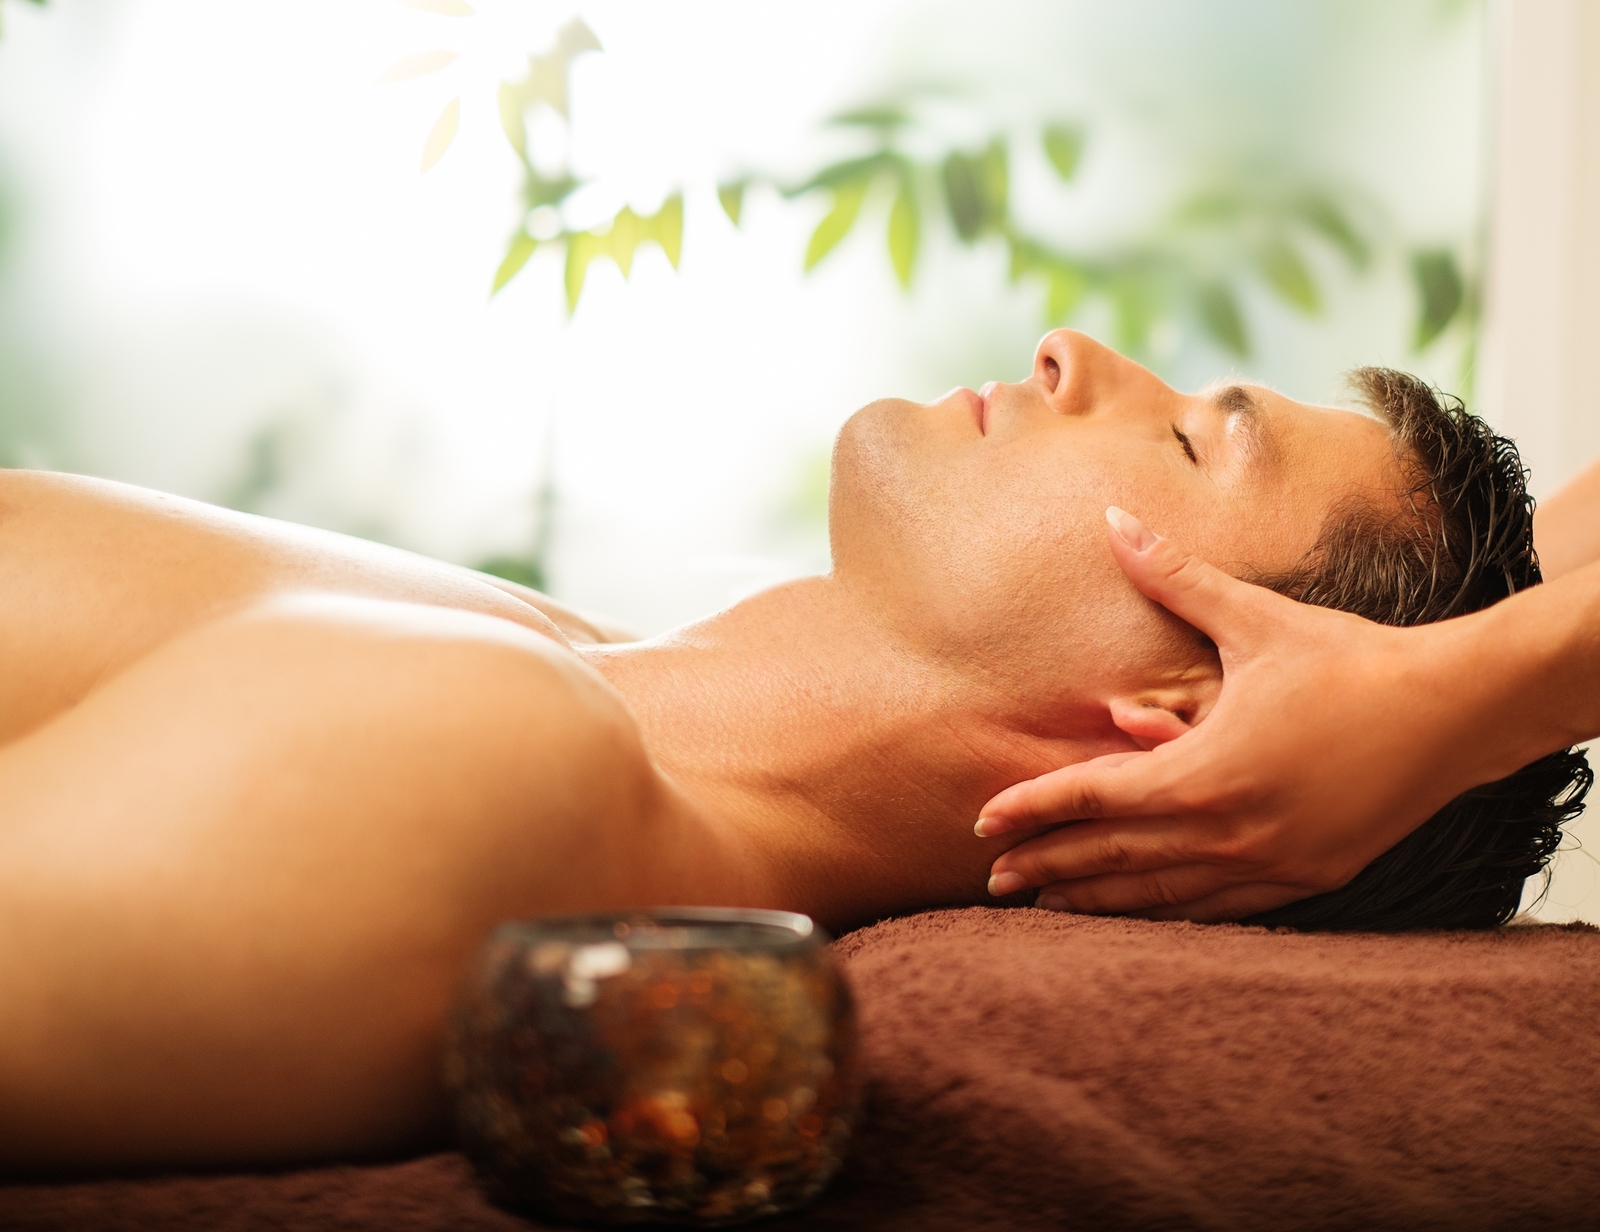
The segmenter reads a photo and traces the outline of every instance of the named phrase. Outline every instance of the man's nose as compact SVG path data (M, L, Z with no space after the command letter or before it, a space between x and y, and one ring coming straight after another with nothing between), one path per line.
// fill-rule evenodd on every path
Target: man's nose
M1032 377L1041 387L1047 401L1057 413L1075 415L1087 414L1094 409L1096 389L1110 378L1119 357L1115 353L1081 332L1067 329L1055 329L1043 336L1036 350Z

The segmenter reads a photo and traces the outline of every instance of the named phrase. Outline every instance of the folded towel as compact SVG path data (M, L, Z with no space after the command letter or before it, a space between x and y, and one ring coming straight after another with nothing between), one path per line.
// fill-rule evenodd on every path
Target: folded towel
M812 1211L760 1225L764 1228L935 1232L977 1229L1230 1229L1589 1229L1600 1225L1600 932L1585 925L1512 927L1488 933L1349 936L1079 917L1028 910L973 909L927 913L877 924L836 943L859 1000L868 1080L868 1113L841 1179ZM502 1232L530 1226L483 1203L460 1156L442 1155L397 1164L252 1175L0 1187L0 1228L101 1232L121 1229Z

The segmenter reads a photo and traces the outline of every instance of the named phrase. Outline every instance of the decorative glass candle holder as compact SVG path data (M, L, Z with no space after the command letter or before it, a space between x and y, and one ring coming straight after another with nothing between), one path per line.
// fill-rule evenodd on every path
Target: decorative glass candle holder
M664 1222L723 1225L791 1210L814 1199L837 1171L859 1107L855 1023L850 998L821 932L805 915L753 910L671 909L657 912L531 920L503 925L487 941L469 975L446 1048L446 1081L454 1094L459 1140L495 1201L548 1219L605 1224Z

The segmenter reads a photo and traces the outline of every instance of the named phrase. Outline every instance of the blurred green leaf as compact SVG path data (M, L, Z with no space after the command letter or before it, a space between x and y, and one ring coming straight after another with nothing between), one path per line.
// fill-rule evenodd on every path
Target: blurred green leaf
M824 258L848 233L856 220L868 186L868 179L858 179L841 185L835 189L832 208L820 222L811 237L805 254L804 269L808 271Z
M971 242L985 232L999 227L1006 217L1008 206L1008 176L1006 146L1002 139L996 139L977 156L954 150L945 159L942 170L947 203L958 236L965 242Z
M919 241L920 220L914 188L908 175L903 177L889 214L887 240L891 260L902 287L909 290Z
M1010 279L1014 282L1027 273L1047 270L1055 255L1035 241L1018 234L1011 234L1007 237L1010 254Z
M1320 310L1320 300L1312 273L1297 250L1281 236L1266 243L1257 254L1257 268L1269 287L1289 304L1307 314L1313 314Z
M677 267L681 250L682 222L682 195L675 195L666 201L655 215L639 216L629 207L618 212L607 234L610 244L610 254L625 277L630 275L633 258L639 243L653 241L660 246L673 267Z
M1045 154L1063 181L1072 181L1078 166L1085 141L1085 133L1080 126L1059 123L1048 126L1043 132L1042 141Z
M865 184L878 174L901 166L903 160L897 155L888 151L880 151L873 154L836 163L822 169L798 187L785 191L784 196L793 197L807 193L819 188L836 188L859 181Z
M608 251L625 279L630 276L634 254L642 237L639 217L629 208L625 207L614 216L610 228L604 235L609 240Z
M537 246L537 241L524 230L519 230L511 238L505 255L495 274L490 293L491 297L496 294L524 267Z
M529 57L527 75L518 81L504 83L502 90L502 121L504 125L504 108L511 105L520 113L537 104L545 104L564 118L568 117L570 68L573 59L582 52L603 50L599 40L581 18L573 17L559 32L554 46L547 52Z
M1005 220L1009 209L1009 187L1007 147L1003 139L997 138L986 148L979 160L982 190L990 224L997 226Z
M1337 202L1325 194L1312 193L1298 203L1298 213L1305 223L1340 250L1355 269L1365 270L1372 258L1372 243L1363 236Z
M643 238L652 240L658 244L675 271L680 263L683 228L683 199L680 192L667 199L655 215L646 220L646 233Z
M828 123L841 126L851 126L890 129L908 124L910 118L906 111L898 105L887 104L858 108L837 114L829 119Z
M1415 349L1420 351L1434 341L1458 314L1465 300L1465 284L1453 253L1444 248L1414 251L1411 260L1412 276L1419 292L1420 308L1414 342Z
M962 240L970 242L980 233L984 219L984 212L976 160L961 152L951 152L943 164L943 179L949 211L956 230Z
M1038 246L1021 237L1011 236L1008 240L1010 257L1009 274L1010 281L1016 282L1025 274L1039 269L1042 263L1038 255Z
M575 310L585 284L589 265L597 257L609 253L609 240L600 238L588 231L568 235L564 273L564 280L568 315L572 314Z
M460 99L454 99L449 102L439 115L425 139L420 165L420 172L425 173L441 159L455 139L459 125Z
M1049 250L1037 242L1020 235L1011 234L1007 236L1010 248L1010 276L1013 282L1027 274L1042 275L1046 284L1045 320L1048 327L1062 324L1073 314L1094 285L1089 271L1077 261Z
M1198 310L1201 323L1206 333L1224 349L1239 357L1249 355L1249 344L1242 313L1232 287L1220 281L1203 284L1198 293Z
M735 226L739 225L742 212L742 204L747 181L740 180L719 186L717 190L718 199L726 215Z
M260 513L269 498L282 487L292 471L300 440L301 426L291 414L270 421L255 433L247 443L243 472L230 484L221 501L226 507L244 512Z
M683 222L683 203L681 194L673 194L654 215L640 216L627 206L616 214L608 226L602 229L568 234L564 280L569 314L574 311L581 296L590 264L597 258L608 257L614 260L625 279L631 274L631 267L638 245L645 242L655 242L660 246L672 266L676 269L680 260Z
M497 91L497 107L502 128L515 151L525 159L527 152L527 136L521 100L517 90L508 83L502 82Z
M526 209L531 210L546 205L559 204L581 184L568 175L555 179L544 179L528 165L524 166L523 202Z
M473 566L478 571L540 591L546 590L546 580L544 568L539 560L527 557L503 555L491 557Z
M1154 285L1138 271L1126 271L1113 276L1107 288L1113 308L1118 349L1130 354L1137 354L1144 351L1157 315L1159 304Z
M1065 323L1077 309L1089 289L1089 281L1081 267L1064 260L1058 260L1049 268L1046 310L1047 322L1053 326Z
M1245 212L1245 201L1234 191L1209 191L1194 195L1184 202L1174 214L1179 224L1205 226L1212 226L1233 223Z

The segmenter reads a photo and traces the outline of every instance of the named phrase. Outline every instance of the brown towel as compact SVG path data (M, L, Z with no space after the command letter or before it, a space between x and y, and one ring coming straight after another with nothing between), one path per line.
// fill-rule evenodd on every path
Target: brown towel
M943 1229L1223 1230L1600 1228L1600 933L1586 926L1515 927L1481 935L1331 936L974 909L929 913L877 925L839 941L861 1007L870 1111L843 1177L813 1211L761 1227L936 1232ZM529 1226L482 1203L459 1156L441 1155L394 1165L260 1175L0 1187L0 1227L105 1232L115 1229L273 1229L485 1232Z

